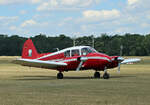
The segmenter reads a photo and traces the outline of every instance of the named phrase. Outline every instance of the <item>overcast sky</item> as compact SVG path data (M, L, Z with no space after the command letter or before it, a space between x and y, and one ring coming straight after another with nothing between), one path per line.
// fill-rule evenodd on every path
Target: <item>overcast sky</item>
M65 34L69 36L78 35L76 36L92 35L90 34L99 35L102 33L115 34L133 33L146 34L150 33L150 0L0 0L0 34L6 34L10 35L17 34L21 36L33 36L41 33L54 36L61 34Z

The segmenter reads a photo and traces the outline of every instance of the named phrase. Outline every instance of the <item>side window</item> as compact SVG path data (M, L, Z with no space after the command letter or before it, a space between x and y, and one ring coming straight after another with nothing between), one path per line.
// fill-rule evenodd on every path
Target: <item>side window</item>
M78 49L74 49L76 50L72 50L71 54L72 58L74 56L79 56L80 54Z
M82 55L86 55L93 52L92 51L92 50L88 48L83 48L82 47L81 52Z
M70 57L70 50L69 50L65 52L64 53L65 58L66 57Z

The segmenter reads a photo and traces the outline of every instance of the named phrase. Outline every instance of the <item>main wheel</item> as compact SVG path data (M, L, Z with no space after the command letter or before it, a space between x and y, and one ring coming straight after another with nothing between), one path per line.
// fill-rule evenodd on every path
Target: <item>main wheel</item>
M110 77L108 73L104 73L103 78L105 79L109 79Z
M57 74L57 79L63 79L63 74L61 72Z
M100 78L100 73L99 72L95 72L94 74L94 78Z

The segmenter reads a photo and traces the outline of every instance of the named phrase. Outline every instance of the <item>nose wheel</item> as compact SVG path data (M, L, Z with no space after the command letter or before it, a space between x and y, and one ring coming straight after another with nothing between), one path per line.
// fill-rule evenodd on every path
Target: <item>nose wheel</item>
M105 67L104 70L103 78L105 79L109 79L110 77L110 76L107 72L107 67Z
M94 78L100 78L100 73L99 72L95 72L94 74Z
M106 71L103 76L104 79L109 79L110 77L110 76Z
M59 72L57 75L57 79L63 79L63 73Z

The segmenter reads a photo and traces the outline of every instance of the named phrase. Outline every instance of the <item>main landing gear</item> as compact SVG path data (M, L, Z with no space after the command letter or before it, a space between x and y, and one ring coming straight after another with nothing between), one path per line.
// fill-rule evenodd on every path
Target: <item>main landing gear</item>
M106 71L103 75L103 79L109 79L110 77L110 76ZM100 78L100 73L99 72L95 72L94 74L94 78Z
M57 79L63 79L63 73L61 72L60 71L57 75Z
M109 79L110 77L111 76L107 73L107 69L105 68L103 76L103 79ZM100 78L100 73L96 71L94 74L94 78Z
M100 73L96 71L94 74L94 78L100 78Z

